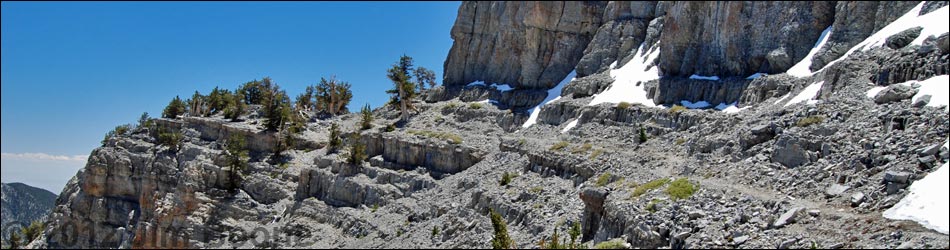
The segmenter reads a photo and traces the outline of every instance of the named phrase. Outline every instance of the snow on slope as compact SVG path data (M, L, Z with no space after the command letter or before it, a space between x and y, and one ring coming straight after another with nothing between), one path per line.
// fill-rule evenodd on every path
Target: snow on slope
M563 129L562 129L561 133L564 133L575 127L583 115L580 116L571 122Z
M786 107L791 105L797 103L804 101L808 101L807 104L813 104L814 102L813 98L816 97L821 88L824 81L818 81L820 82L813 83L805 88L797 95L784 105Z
M552 102L556 101L561 98L561 91L566 84L576 79L576 70L573 70L559 83L553 88L548 90L547 97L538 105L531 109L529 118L522 126L522 128L527 128L532 125L536 124L542 106Z
M923 1L899 18L889 24L850 49L843 55L837 59L825 65L822 69L813 73L816 73L840 61L845 59L854 52L860 50L865 51L877 47L883 46L887 38L904 30L918 26L923 28L919 36L909 44L914 45L921 45L926 38L932 35L938 36L949 31L950 31L950 22L946 21L950 18L950 10L948 6L942 7L927 14L920 16L918 15L925 2ZM790 68L789 75L793 75ZM810 66L810 59L808 63Z
M927 228L946 234L950 233L950 216L948 202L950 198L950 188L947 184L950 180L950 168L946 162L936 171L929 174L922 179L914 182L909 188L910 193L895 205L883 213L884 218L899 220L912 220Z
M652 107L656 106L650 98L648 97L643 85L638 83L658 79L659 76L657 67L648 67L659 55L659 48L654 44L654 51L647 54L642 43L638 50L638 56L619 69L613 69L618 62L611 63L609 75L615 79L611 86L599 94L595 95L593 99L588 105L592 106L602 103L614 103L627 102L633 104L639 103L645 106Z
M925 95L929 95L932 97L926 106L935 107L945 106L945 110L950 111L950 76L946 75L938 75L919 82L920 86L918 93L913 97L912 101L916 102L917 100Z
M802 60L797 63L786 72L788 74L799 78L809 76L813 74L809 68L811 66L813 57L827 41L833 29L833 26L830 26L823 31L815 45L807 55Z
M471 83L466 85L467 86L477 86L479 85L489 87L489 86L493 86L498 90L504 92L504 91L508 91L513 89L510 85L497 83L487 84L483 81L475 81Z

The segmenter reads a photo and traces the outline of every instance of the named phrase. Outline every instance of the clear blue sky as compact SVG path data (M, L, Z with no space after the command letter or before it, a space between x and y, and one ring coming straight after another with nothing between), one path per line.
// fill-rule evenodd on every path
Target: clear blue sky
M350 108L355 110L367 102L374 107L382 105L388 98L384 91L392 85L385 76L386 69L403 54L412 55L417 65L432 69L441 83L442 67L451 44L450 31L458 10L458 2L2 2L2 73L2 182L23 182L59 192L63 185L83 164L72 156L88 154L99 145L103 135L117 125L134 122L143 111L156 117L173 96L189 97L196 89L206 95L215 85L232 89L241 83L268 76L294 96L323 77L335 76L352 84L354 95Z

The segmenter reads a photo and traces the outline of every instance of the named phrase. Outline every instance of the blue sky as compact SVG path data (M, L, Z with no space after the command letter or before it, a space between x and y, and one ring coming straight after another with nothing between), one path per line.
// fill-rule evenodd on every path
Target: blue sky
M417 65L433 69L441 80L443 62L452 43L450 33L460 2L2 2L2 49L0 66L2 86L2 181L28 183L58 193L67 180L84 164L84 156L100 145L103 135L117 125L134 122L144 111L156 117L173 96L189 97L196 89L205 94L216 86L234 89L240 83L269 76L293 97L307 86L332 75L353 85L354 99L349 107L354 110L367 103L374 107L382 105L388 98L384 91L392 85L385 76L386 69L403 54L412 55Z

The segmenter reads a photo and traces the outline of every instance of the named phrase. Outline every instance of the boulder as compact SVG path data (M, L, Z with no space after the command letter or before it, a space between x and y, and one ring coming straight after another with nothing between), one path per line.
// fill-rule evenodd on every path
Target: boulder
M911 86L909 86L902 84L895 84L890 86L889 86L876 95L874 98L875 103L880 104L895 102L901 101L912 97L919 91Z
M892 35L886 39L885 43L889 48L894 49L899 49L904 47L911 43L915 39L919 36L923 28L918 26L918 27L909 28L896 34Z

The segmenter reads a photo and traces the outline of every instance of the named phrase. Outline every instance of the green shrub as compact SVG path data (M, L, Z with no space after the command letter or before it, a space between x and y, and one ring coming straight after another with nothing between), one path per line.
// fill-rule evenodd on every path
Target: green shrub
M638 138L640 143L644 143L647 142L648 138L646 134L645 130L641 125L639 129L639 138Z
M438 226L433 226L432 231L432 237L435 237L439 235L440 231Z
M686 139L684 138L678 138L677 140L676 138L675 144L678 145L683 145L686 141Z
M42 234L45 227L44 222L38 220L32 222L29 226L21 229L21 232L24 238L23 239L24 243L28 244L37 238Z
M167 146L171 151L178 151L179 143L182 138L181 132L174 131L176 132L168 131L159 131L158 141L159 145Z
M449 102L449 103L444 106L443 105L442 111L445 112L453 111L459 107L458 103L454 102Z
M470 103L469 106L470 109L481 109L483 107L482 103Z
M539 186L534 186L536 187L532 187L529 191L529 192L537 194L542 192L543 191L543 187Z
M492 238L491 243L493 249L509 249L516 246L513 241L508 234L505 220L497 213L490 209L489 211L494 233Z
M249 158L249 152L247 148L245 137L241 134L237 133L232 133L226 143L226 149L225 153L227 157L227 164L230 169L229 176L230 183L229 190L234 192L239 187L240 187L243 180L244 171L247 167Z
M668 178L661 178L644 184L636 187L633 192L631 196L631 198L639 197L640 196L650 191L661 187L666 184L670 181Z
M686 110L687 108L684 106L679 105L675 105L668 110L668 111L670 114L674 114L679 113Z
M594 160L598 158L599 156L603 154L604 150L602 149L595 149L591 154L589 158L590 160Z
M506 186L511 182L514 177L517 177L517 175L511 173L505 172L502 176L500 182L499 180L499 185L502 186Z
M625 242L621 239L615 239L613 240L601 242L595 245L593 249L626 249L626 242Z
M654 199L646 206L646 210L651 213L655 213L657 210L656 205L662 200L657 199Z
M569 146L569 143L565 141L561 141L557 143L556 143L550 147L550 150L555 151L560 150Z
M592 146L590 143L586 143L582 145L571 150L572 154L579 154L588 152L592 147Z
M796 126L801 127L806 127L815 124L823 122L824 118L826 117L815 115L817 116L811 116L804 118L800 120L796 123Z
M577 242L578 238L579 240L581 235L582 234L580 222L575 221L572 225L570 231L569 229L570 243L569 249L578 249Z
M395 131L396 127L395 124L388 124L385 128L384 132L391 132Z
M627 108L631 107L631 103L627 102L621 102L616 105L617 109L629 109Z
M603 173L603 174L599 176L595 184L596 186L601 187L606 186L604 185L610 184L612 179L612 175L609 173Z
M680 178L670 183L666 190L667 194L674 199L684 199L690 197L694 192L698 190L698 187L689 182L689 180L685 178Z
M371 209L371 212L374 213L379 209L379 205L378 204L374 204Z

